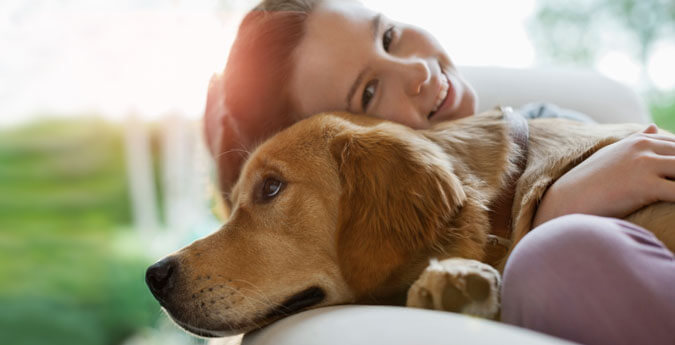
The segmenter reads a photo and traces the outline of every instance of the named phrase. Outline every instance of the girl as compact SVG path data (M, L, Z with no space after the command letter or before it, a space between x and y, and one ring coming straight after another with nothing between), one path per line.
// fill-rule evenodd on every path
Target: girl
M430 34L416 27L393 21L355 1L325 0L269 0L261 3L243 19L223 75L215 77L210 85L205 120L209 147L217 163L220 187L226 199L248 152L272 134L303 118L322 111L343 110L380 117L416 128L426 128L438 122L470 116L475 112L477 95L458 72L446 52ZM656 200L675 202L675 138L656 134L657 128L652 125L643 132L602 149L558 180L546 193L535 217L535 228L521 241L507 261L503 279L502 302L502 321L586 344L672 344L675 340L675 256L648 231L618 219ZM520 111L529 116L561 116L581 119L585 117L550 106L531 106Z

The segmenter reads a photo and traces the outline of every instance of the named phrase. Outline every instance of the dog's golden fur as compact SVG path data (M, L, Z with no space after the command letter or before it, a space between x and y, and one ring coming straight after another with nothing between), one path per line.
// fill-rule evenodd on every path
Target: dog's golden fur
M415 130L382 120L345 114L324 114L302 121L278 134L258 148L247 162L232 194L232 215L222 229L174 254L180 264L178 281L167 303L167 311L184 327L211 335L244 332L261 326L281 317L284 310L293 312L287 301L301 291L315 286L325 293L315 306L350 303L404 303L406 291L428 264L430 258L461 257L483 261L490 227L488 207L515 171L521 150L511 139L500 112L494 111L457 121L442 123L429 130ZM587 125L559 119L530 120L528 163L517 185L513 210L514 228L512 239L515 243L529 231L539 201L546 190L557 178L597 150L642 129L639 125ZM662 204L648 208L629 219L653 231L673 250L675 243L673 232L667 233L663 227L675 225L673 204ZM269 177L284 182L280 193L269 200L260 197L260 191Z

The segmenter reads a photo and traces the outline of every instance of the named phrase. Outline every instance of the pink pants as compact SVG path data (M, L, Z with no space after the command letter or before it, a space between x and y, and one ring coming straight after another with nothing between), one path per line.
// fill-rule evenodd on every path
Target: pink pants
M675 256L657 239L645 229L617 219L583 215L570 215L550 221L536 228L519 243L506 264L503 280L502 301L502 321L584 344L675 344Z

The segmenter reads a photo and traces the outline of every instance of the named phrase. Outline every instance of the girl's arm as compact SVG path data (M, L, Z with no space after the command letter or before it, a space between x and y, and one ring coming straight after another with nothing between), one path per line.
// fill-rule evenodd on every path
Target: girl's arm
M601 149L557 180L546 192L536 213L533 225L535 227L549 220L566 214L579 213L622 218L647 205L659 201L675 202L675 140L675 136L664 134L658 134L658 128L651 124L647 129Z

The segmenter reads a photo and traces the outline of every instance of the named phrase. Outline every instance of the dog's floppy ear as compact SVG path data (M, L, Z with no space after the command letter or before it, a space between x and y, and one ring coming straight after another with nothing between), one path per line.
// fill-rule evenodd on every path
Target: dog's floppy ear
M357 294L365 294L386 281L390 274L416 251L425 250L449 238L443 232L454 214L462 205L466 196L448 161L439 147L413 132L388 123L384 123L374 127L345 130L334 138L330 146L331 152L338 165L342 186L338 225L338 257L346 280Z

